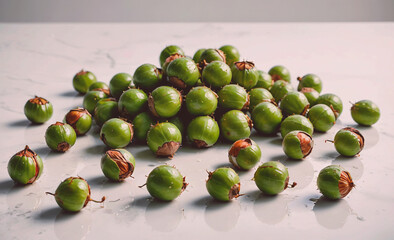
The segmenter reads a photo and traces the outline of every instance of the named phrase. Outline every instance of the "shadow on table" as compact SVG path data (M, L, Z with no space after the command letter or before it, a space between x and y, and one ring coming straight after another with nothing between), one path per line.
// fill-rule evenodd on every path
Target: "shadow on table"
M345 199L333 200L327 198L322 195L315 203L313 209L317 222L322 226L329 229L337 229L342 228L345 224L349 215L350 215L351 211L350 207Z

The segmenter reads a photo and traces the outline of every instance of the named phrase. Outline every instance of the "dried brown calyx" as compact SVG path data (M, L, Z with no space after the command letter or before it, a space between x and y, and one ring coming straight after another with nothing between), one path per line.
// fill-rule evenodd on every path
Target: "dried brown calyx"
M185 178L187 177L183 177L183 183L181 191L182 192L186 189L189 184L187 182L186 184Z
M302 81L302 77L297 77L298 82L299 81Z
M313 148L313 142L314 144L312 137L308 134L304 132L298 132L297 136L300 142L301 151L302 151L304 157L308 156L311 152Z
M253 127L253 123L249 116L245 115L246 118L248 123L249 128L252 129Z
M300 115L305 116L307 113L309 109L309 105L310 106L308 103L306 107L305 105L305 107Z
M106 153L107 156L116 163L119 169L119 180L121 181L131 176L134 170L134 166L132 165L130 161L128 161L120 151L116 150L108 150Z
M340 177L338 184L339 191L341 196L341 198L343 198L348 195L348 194L352 189L355 185L352 180L350 173L346 171L342 171Z
M29 99L29 102L34 104L43 105L47 104L49 102L45 99L37 96L34 97L36 98Z
M29 179L28 183L32 183L36 180L38 176L40 171L40 167L37 160L37 154L31 149L30 149L27 144L24 149L25 150L19 151L21 152L16 153L16 156L31 158L33 159L35 166L35 176L30 179Z
M247 100L242 108L242 110L248 110L249 109L250 101L250 96L248 93L247 98Z
M354 133L359 140L360 147L360 151L357 154L364 148L365 140L363 136L357 129L350 127L346 127L342 129L345 130L352 132L353 133Z
M294 188L297 184L298 183L294 182L290 185L289 184L289 176L288 176L285 181L284 190L288 188Z
M77 135L81 135L80 134L76 126L77 123L80 118L87 114L87 115L91 116L89 112L86 109L82 108L78 108L76 109L70 110L66 115L65 119L67 124L71 125L74 129L76 131Z
M193 141L193 145L197 147L198 148L207 148L209 147L207 143L205 141L196 139L194 140Z
M168 64L174 60L179 58L183 58L184 56L178 53L174 53L176 54L173 54L166 58L165 63L166 64Z
M176 77L168 77L169 82L174 86L177 88L181 89L185 89L187 86L184 82L184 81Z
M154 70L157 77L162 76L163 72L164 71L160 68L155 68L155 70Z
M229 200L236 198L237 198L241 195L239 194L240 192L240 188L241 184L239 183L238 183L234 185L230 188L229 194L228 197L229 195Z
M82 69L82 70L75 75L79 76L84 75L89 72Z
M166 143L165 143L161 146L160 146L156 152L156 155L159 157L167 157L171 159L172 159L175 154L175 152L179 149L180 145L180 143L178 142L171 141Z
M301 89L301 93L304 93L317 92L314 88L311 88L305 87Z
M62 152L66 152L71 146L69 143L65 142L60 142L62 143L59 143L57 147L57 151Z
M156 117L160 117L157 112L155 108L154 101L154 99L152 95L150 94L149 93L148 102L148 106L151 113Z
M246 70L244 69L248 70L252 69L255 66L253 62L247 61L239 61L241 62L236 62L234 63L237 68L242 71Z
M252 145L252 143L251 139L247 138L245 139L237 140L236 143L235 141L229 151L229 156L237 157L241 149L247 148L248 147Z
M226 56L222 50L216 49L214 50L219 54L222 59L223 62L226 62Z
M104 93L109 96L110 94L110 90L108 89L99 88L96 88L91 90L92 91L100 91Z
M339 111L335 110L333 106L331 105L330 104L330 108L333 112L335 116L335 119L337 119L339 115ZM335 122L334 123L335 125Z

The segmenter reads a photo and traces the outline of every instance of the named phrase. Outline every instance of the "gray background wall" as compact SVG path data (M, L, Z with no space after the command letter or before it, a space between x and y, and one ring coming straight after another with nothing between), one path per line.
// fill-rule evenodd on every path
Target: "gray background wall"
M224 22L261 22L315 21L319 22L326 21L394 21L394 0L236 0L137 0L98 0L94 1L80 0L0 0L0 22L179 22L207 22L211 21Z

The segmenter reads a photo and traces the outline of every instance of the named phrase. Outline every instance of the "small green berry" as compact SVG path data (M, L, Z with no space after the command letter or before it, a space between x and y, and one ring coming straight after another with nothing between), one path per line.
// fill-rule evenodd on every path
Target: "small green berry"
M238 50L238 49L233 46L229 45L225 45L219 48L225 55L226 59L226 64L230 66L235 62L239 61L240 59L240 54Z
M313 148L313 144L314 144L312 137L307 133L302 131L292 131L285 136L282 143L282 147L285 153L289 158L296 159L302 159L308 156L311 152Z
M53 111L53 107L51 103L45 99L37 96L35 98L29 99L26 103L24 107L24 111L25 115L28 119L29 120L34 123L43 123L47 121L52 117Z
M294 91L292 85L287 82L282 80L277 80L279 81L275 81L270 90L271 93L275 100L275 102L279 103L286 94L290 92Z
M338 199L343 198L348 195L351 190L355 186L352 180L350 173L346 171L341 167L337 165L331 165L322 169L319 174L317 180L317 185L321 193L326 197L332 199Z
M119 117L118 104L114 98L106 98L97 102L94 112L94 117L95 121L98 126L102 126L105 122L112 118Z
M98 89L101 90L108 90L108 94L109 92L109 86L104 82L95 82L91 84L88 90L91 91Z
M369 100L363 100L356 102L351 108L351 115L354 121L361 125L370 126L374 124L379 120L380 116L380 110L378 106L371 101Z
M253 126L251 119L245 114L242 112L238 110L232 110L227 112L221 117L221 118L219 122L221 133L224 138L229 141L233 142L240 139L247 138L250 136L252 126Z
M248 138L244 139L241 139L233 143L228 153L229 159L230 162L236 167L243 170L248 170L252 168L260 161L261 155L261 151L259 146L252 140Z
M162 122L164 123L159 123L151 127L147 135L147 144L151 150L156 156L161 157L165 157L172 158L180 146L182 142L182 135L178 128L174 124L167 122Z
M289 83L291 82L291 78L289 70L286 67L279 65L272 67L268 72L271 76L274 81L283 80Z
M232 74L231 69L227 64L221 61L214 61L205 66L202 72L202 77L203 81L206 85L216 89L220 88L230 83L232 78Z
M334 126L336 120L335 115L332 109L326 105L322 104L318 104L310 108L310 109L307 115L308 119L310 120L313 125L315 130L321 132L326 132Z
M83 107L92 115L94 115L94 111L97 103L101 100L109 97L109 92L106 93L105 91L93 90L86 93L83 100Z
M231 168L224 167L216 169L214 172L208 172L208 178L206 182L206 187L209 194L214 198L221 201L228 201L239 197L240 187L240 179L237 173Z
M302 88L300 92L304 94L310 104L311 107L315 105L319 96L319 92L312 88Z
M299 82L298 87L298 91L301 91L302 88L311 88L315 89L318 93L320 93L322 89L322 82L320 78L317 75L313 74L307 74L302 77L303 78L299 77L297 79Z
M195 86L200 77L200 73L198 68L195 62L191 59L187 57L182 57L184 58L177 58L170 62L166 69L166 72L167 78L171 84L178 88L183 89Z
M112 118L104 123L100 131L100 138L104 143L105 144L111 148L121 148L125 147L130 143L133 138L133 125L121 119L117 118Z
M272 95L267 89L263 88L254 88L249 91L250 102L249 109L251 111L252 111L256 105L262 102L270 102L274 101L274 99Z
M338 153L339 153L344 156L349 157L355 156L361 152L364 146L364 142L365 142L364 138L362 135L357 129L349 127L345 127L337 132L334 138L334 145Z
M133 79L131 75L126 73L119 73L115 75L114 75L110 81L109 86L111 95L115 98L118 99L124 91L126 91L130 87L132 83L132 79Z
M274 195L278 194L283 191L288 187L289 177L288 170L282 163L275 161L269 161L261 165L256 171L254 175L254 180L258 188L265 194ZM296 183L293 183L292 186L296 186Z
M266 88L264 89L270 90L274 82L272 79L271 75L263 71L259 70L258 71L258 80L256 86L255 84L255 88Z
M160 59L159 57L160 62L160 66L164 67L163 66L163 65L168 57L169 57L174 54L185 55L183 50L178 46L174 45L170 45L170 46L165 47L160 54Z
M219 107L220 107L227 110L243 110L248 109L249 105L249 96L246 90L246 89L241 86L234 84L230 84L225 86L218 92L218 99Z
M201 54L200 59L200 66L202 69L208 64L214 61L219 61L226 62L226 57L223 51L222 51L218 49L207 49Z
M111 149L113 150L108 150L105 154L101 159L101 168L105 176L111 180L116 181L122 181L129 177L133 174L135 167L135 160L132 154L128 151L124 149Z
M141 88L141 89L149 91L152 90L158 86L159 86L162 80L163 71L155 66L151 64L143 64L136 69L133 76L133 82L137 88Z
M41 157L38 155L26 145L25 149L17 153L9 160L7 169L10 177L16 182L24 185L33 183L41 176L43 169L43 163Z
M136 140L142 142L146 142L147 134L151 126L154 125L155 121L153 117L147 112L142 112L135 117L132 123L133 124L134 136Z
M181 107L182 101L182 96L179 91L171 87L167 86L161 86L152 91L149 96L148 101L148 105L150 110L154 116L164 118L169 118L175 116L179 111Z
M305 95L299 92L288 92L281 101L280 104L280 108L282 111L283 115L287 116L295 114L305 115L309 107L309 103Z
M186 96L186 101L185 99L187 109L190 114L195 115L208 115L212 114L216 110L218 102L217 97L218 99L218 95L208 87L194 87L194 88L190 90L188 94Z
M118 110L122 116L127 117L125 118L131 119L136 115L141 112L145 110L147 110L148 102L148 98L145 92L139 89L130 89L124 92L123 92L119 99L118 104Z
M198 49L193 56L193 61L197 63L198 63L200 62L202 53L207 49L204 48L200 48L202 49Z
M92 118L90 114L86 109L82 108L76 108L78 109L73 109L68 112L65 117L64 122L70 125L75 131L78 136L83 135L87 133L90 129L92 125Z
M56 122L56 123L49 126L46 131L45 135L45 139L48 146L50 148L55 151L61 152L65 152L75 144L76 140L76 133L72 127L68 124L63 123L59 122Z
M326 94L320 95L316 102L316 104L324 104L333 109L336 119L341 115L343 108L343 104L341 100L337 95L328 93L329 94Z
M82 94L84 94L87 92L88 92L90 85L91 85L97 81L96 77L95 76L92 72L82 70L76 74L73 79L73 86L75 90Z
M208 116L199 116L191 121L188 126L187 130L187 134L189 138L189 139L193 144L195 146L198 148L205 148L213 146L217 141L219 137L220 133L220 130L217 122L212 118Z
M268 135L275 134L278 130L282 121L283 116L280 109L274 104L270 102L261 102L263 103L259 103L256 107L255 106L252 112L252 119L254 124L254 128L259 132Z
M232 66L231 68L232 72L232 80L233 82L238 84L248 90L252 89L257 84L259 76L254 64L254 63L247 61L241 61L239 62L235 62Z
M293 131L298 130L306 132L310 135L313 135L314 129L313 125L310 121L309 119L304 116L300 115L293 115L286 117L281 124L280 129L282 138L284 138L289 132Z

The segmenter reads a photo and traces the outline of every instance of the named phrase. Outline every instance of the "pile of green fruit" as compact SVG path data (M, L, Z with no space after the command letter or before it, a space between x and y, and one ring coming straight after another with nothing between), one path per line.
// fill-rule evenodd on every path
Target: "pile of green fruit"
M72 109L66 114L63 122L57 122L49 126L45 134L46 144L54 151L65 152L75 144L77 136L87 134L94 121L100 128L100 139L110 148L101 159L102 173L112 181L121 181L131 176L135 169L135 160L132 154L123 148L133 141L147 144L151 151L158 157L173 157L182 144L190 144L197 148L209 148L220 140L232 143L227 156L236 170L250 170L260 162L261 148L249 137L253 127L259 134L275 136L279 131L283 139L283 151L290 159L305 159L313 149L313 131L326 132L331 129L342 112L343 106L340 97L330 93L320 95L322 88L322 81L316 74L308 74L298 78L298 88L293 89L289 70L283 66L274 66L267 73L257 69L252 61L240 61L240 54L235 47L227 45L217 49L199 49L192 58L186 56L181 48L173 45L165 48L160 55L160 68L151 64L143 64L136 69L133 76L126 73L117 73L108 83L98 82L92 72L82 70L73 77L74 89L84 95L82 108ZM153 197L167 201L176 199L187 186L185 179L175 167L163 165L152 170L146 181L147 190ZM91 200L89 185L82 177L70 177L61 183L53 195L60 207L70 211L79 211ZM281 162L271 161L260 165L253 176L258 189L267 194L277 194L289 187L295 187L296 183L289 184L289 172ZM40 177L43 167L42 159L27 146L24 150L14 155L9 162L8 169L11 179L23 184L32 183ZM208 173L206 187L209 194L217 200L227 201L240 196L240 178L232 168L220 168ZM318 176L317 184L322 194L333 199L344 198L354 185L350 174L339 166L332 165L323 169ZM341 155L351 157L357 155L364 147L364 138L358 130L348 127L339 131L332 142ZM34 123L43 123L51 118L53 110L52 104L44 98L34 97L25 104L25 116ZM355 103L351 109L352 118L361 125L370 126L378 121L380 114L379 108L368 99Z

